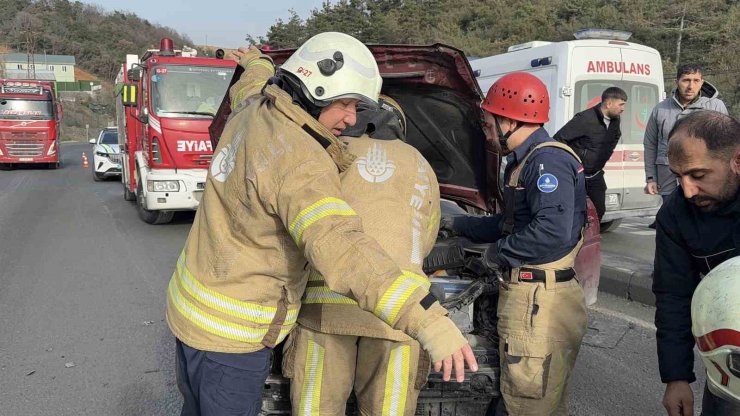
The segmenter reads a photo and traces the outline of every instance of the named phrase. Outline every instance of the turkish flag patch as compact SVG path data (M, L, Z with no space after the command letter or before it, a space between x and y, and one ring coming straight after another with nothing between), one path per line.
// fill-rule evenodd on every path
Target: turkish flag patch
M533 273L529 271L522 271L524 272L520 272L520 280L532 280L533 278Z

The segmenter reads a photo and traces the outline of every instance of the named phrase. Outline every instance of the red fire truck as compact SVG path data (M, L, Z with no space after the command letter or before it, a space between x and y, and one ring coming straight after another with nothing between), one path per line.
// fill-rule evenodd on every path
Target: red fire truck
M194 49L186 47L176 51L172 40L163 38L158 50L149 50L140 58L136 55L127 55L116 80L121 98L116 100L124 200L136 201L139 217L149 224L161 224L171 222L175 211L196 210L199 205L213 151L209 137L208 128L226 92L237 62L223 59L223 50L218 50L215 58L199 57Z
M62 115L62 108L56 97L53 81L0 79L0 167L10 168L17 164L43 164L51 168L59 168L61 159L58 142Z

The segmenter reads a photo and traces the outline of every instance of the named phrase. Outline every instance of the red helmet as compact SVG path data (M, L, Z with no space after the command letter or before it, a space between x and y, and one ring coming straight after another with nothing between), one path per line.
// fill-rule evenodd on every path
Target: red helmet
M481 108L493 114L528 123L545 123L549 121L549 94L543 82L533 75L523 72L515 72L506 75L497 80L489 89Z

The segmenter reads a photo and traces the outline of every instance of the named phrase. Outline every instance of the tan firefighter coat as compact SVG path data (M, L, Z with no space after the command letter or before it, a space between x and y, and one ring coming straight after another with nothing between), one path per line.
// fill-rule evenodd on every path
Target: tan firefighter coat
M330 290L357 300L360 307L374 314L390 325L417 339L436 362L458 350L467 342L419 280L404 273L375 241L363 233L359 217L342 195L337 171L348 168L353 158L331 132L293 103L289 95L275 85L267 85L259 98L232 115L215 150L202 201L168 289L167 322L174 335L196 349L221 352L249 352L276 345L286 337L296 321L306 283L305 270L310 265L323 275Z
M431 250L436 239L440 215L439 186L431 166L415 148L399 140L378 140L365 136L358 138L344 138L349 150L358 157L350 168L341 174L341 186L347 201L359 215L366 233L376 239L408 277L418 280L420 284L429 287L429 283L422 270L423 260ZM410 340L403 332L393 329L374 315L359 308L354 300L331 291L327 286L322 276L313 269L308 272L308 283L298 320L300 324L317 331L331 334L365 336L399 341Z

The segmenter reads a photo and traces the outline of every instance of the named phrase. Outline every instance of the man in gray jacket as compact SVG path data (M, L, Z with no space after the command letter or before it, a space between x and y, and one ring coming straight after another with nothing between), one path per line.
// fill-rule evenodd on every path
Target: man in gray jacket
M653 195L660 194L664 199L676 189L677 185L676 176L669 170L667 153L669 133L677 120L697 110L712 110L728 114L725 104L718 98L718 92L714 86L703 80L702 69L698 64L684 64L677 69L676 88L671 95L657 105L653 110L648 121L644 138L646 183L645 193Z

